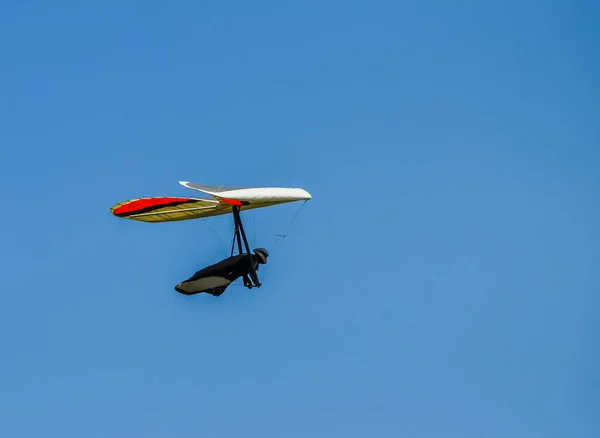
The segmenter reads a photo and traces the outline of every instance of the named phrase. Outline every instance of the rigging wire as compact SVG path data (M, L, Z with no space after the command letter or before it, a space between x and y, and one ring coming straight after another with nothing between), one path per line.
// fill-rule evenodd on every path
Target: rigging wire
M307 201L305 200L301 205L296 211L286 226L283 233L279 234L275 234L276 238L272 248L274 249L269 249L270 255L273 255L283 244L283 242L287 236L290 228L300 214ZM269 268L268 264L264 266L266 268L263 276L262 277L263 281L267 279L271 270Z
M275 234L276 239L273 245L273 251L269 251L272 253L279 249L283 243L284 239L288 236L288 231L297 218L301 212L307 201L305 200L301 205L296 211L290 220L287 224L285 230L280 234Z
M206 218L203 218L203 221L207 227L210 233L217 239L221 246L221 248L224 252L227 257L228 255L227 249L226 251L227 246L225 243L216 232L211 227Z

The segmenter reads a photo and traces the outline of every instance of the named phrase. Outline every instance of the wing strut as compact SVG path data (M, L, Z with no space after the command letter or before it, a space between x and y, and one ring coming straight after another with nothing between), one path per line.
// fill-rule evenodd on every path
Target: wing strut
M233 257L234 246L237 239L237 241L239 254L241 255L244 251L242 247L242 240L245 247L245 251L251 257L249 257L252 274L252 278L256 278L258 282L258 277L254 266L253 259L251 256L251 251L247 239L240 215L240 209L238 205L233 205L233 212L235 229L234 234L234 238L232 244L232 250L231 254ZM244 284L250 289L253 285L251 281L244 275ZM254 286L259 286L259 284L254 283Z

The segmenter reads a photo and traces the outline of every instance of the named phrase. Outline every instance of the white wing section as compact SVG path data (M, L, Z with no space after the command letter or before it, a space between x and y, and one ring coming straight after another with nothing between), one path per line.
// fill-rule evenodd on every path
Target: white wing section
M299 188L271 187L244 188L220 186L203 185L184 181L180 181L180 184L188 188L208 194L216 198L241 201L250 203L267 204L271 203L275 204L287 202L301 201L302 200L306 201L311 199L311 195L306 190Z

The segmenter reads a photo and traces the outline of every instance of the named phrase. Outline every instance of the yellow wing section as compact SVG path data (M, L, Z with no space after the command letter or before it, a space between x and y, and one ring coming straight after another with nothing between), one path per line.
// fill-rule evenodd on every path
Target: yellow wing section
M112 214L118 217L138 221L155 223L177 221L201 218L228 213L230 209L227 205L223 205L216 200L181 197L150 197L148 198L140 198L128 200L114 205L111 209Z

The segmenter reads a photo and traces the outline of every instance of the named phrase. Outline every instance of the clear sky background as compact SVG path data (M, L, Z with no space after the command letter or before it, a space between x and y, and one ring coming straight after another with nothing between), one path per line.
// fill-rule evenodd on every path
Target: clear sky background
M584 438L600 436L599 322L600 122L599 2L510 0L502 2L388 1L114 1L4 1L0 3L0 180L3 198L0 233L0 437L365 437ZM233 286L222 297L178 295L173 285L225 255L217 237L229 244L232 218L169 224L145 224L114 218L108 209L116 203L134 197L197 194L178 185L179 179L208 184L303 187L312 194L271 259L260 291ZM252 245L270 248L302 204L292 204L244 214Z

